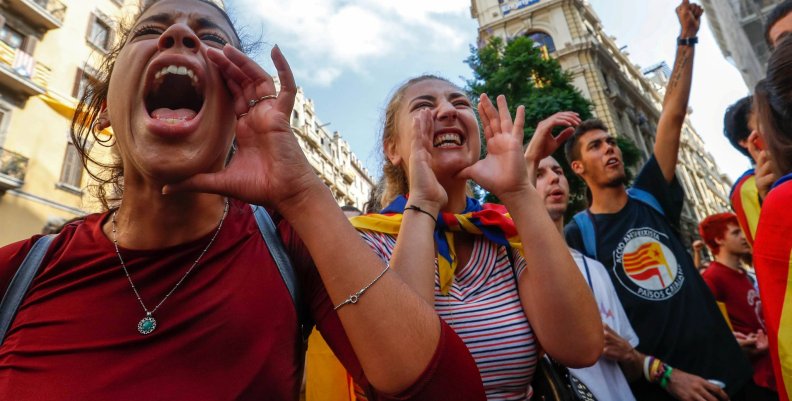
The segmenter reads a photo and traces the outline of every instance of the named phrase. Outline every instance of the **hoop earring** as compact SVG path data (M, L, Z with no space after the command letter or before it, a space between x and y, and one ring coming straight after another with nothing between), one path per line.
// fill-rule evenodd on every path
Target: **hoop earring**
M109 148L112 147L115 143L113 135L110 135L108 139L103 140L99 138L102 130L99 128L99 124L100 120L98 119L91 124L90 131L96 143L97 143L101 146Z

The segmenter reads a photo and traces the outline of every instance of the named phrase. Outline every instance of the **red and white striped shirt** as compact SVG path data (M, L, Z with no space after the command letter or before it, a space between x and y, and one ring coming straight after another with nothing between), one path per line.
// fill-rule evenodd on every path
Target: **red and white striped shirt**
M530 400L532 393L530 386L538 360L538 349L533 332L522 307L506 249L480 236L476 236L470 259L465 267L460 265L455 273L454 281L448 295L441 294L439 284L439 273L435 269L435 307L440 317L452 327L468 347L479 369L488 400ZM360 229L362 237L384 261L389 261L396 243L395 236ZM525 267L525 262L519 252L513 252L516 271L522 271Z

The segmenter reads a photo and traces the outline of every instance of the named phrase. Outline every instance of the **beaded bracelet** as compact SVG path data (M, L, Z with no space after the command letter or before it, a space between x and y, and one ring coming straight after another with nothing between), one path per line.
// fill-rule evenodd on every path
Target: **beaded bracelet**
M422 209L419 207L415 205L410 205L405 207L405 210L411 210L423 213L430 217L434 222L436 225L437 223L437 218L433 215L427 211Z
M334 310L337 310L345 305L350 304L356 304L364 293L368 289L382 277L389 269L389 264L386 264L385 269L372 281L367 285L355 293L351 295L345 300L341 303L334 307Z

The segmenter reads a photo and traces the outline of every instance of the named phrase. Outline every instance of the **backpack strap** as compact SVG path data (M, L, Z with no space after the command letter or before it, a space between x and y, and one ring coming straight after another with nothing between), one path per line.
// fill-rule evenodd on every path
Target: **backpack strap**
M596 233L593 220L588 209L577 213L573 218L580 231L584 246L585 255L593 259L597 260L596 241ZM647 205L657 212L662 216L665 216L663 209L658 200L650 193L644 190L632 187L627 190L627 193L630 198Z
M302 306L301 307L298 281L295 270L279 236L275 225L265 208L260 206L251 205L257 225L270 253L276 264L279 272L290 294L297 313L298 320L301 339L306 343L311 330L310 325L307 321L307 317Z
M575 214L573 218L580 232L584 247L585 255L593 259L597 260L596 239L596 234L593 221L588 210L584 210Z
M13 277L5 294L0 302L0 345L12 323L18 309L33 279L36 275L49 247L56 234L52 234L42 237L37 240L25 258Z
M644 190L633 187L627 190L628 196L633 199L643 203L651 207L661 215L665 216L663 209L658 200L650 193Z

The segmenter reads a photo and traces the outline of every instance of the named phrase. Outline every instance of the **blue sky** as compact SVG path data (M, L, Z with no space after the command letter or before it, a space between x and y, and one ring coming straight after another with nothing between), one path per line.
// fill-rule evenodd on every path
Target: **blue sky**
M295 73L298 84L314 102L317 114L332 132L338 130L375 177L379 175L380 158L377 137L386 100L393 89L408 78L425 73L441 75L461 84L472 75L465 61L477 39L477 23L470 15L470 2L463 0L404 0L396 2L388 0L292 0L285 2L266 0L226 0L229 10L244 32L255 37L260 34L266 43L255 58L267 68L272 70L268 57L270 47L276 43L282 48ZM706 23L702 26L695 67L691 119L724 173L734 180L749 166L746 160L729 145L722 135L722 116L727 105L749 93L736 69L725 61ZM590 0L608 34L617 37L618 44L626 47L634 63L644 67L664 60L672 65L678 26L674 12L675 2L667 0Z

